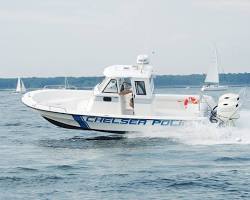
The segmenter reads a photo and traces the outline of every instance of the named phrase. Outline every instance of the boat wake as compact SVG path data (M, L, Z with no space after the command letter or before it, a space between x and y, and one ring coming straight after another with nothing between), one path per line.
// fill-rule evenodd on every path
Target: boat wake
M186 144L191 145L205 145L228 144L250 144L250 125L249 121L250 115L250 110L241 110L241 117L237 123L237 127L218 127L214 124L208 123L209 124L199 123L195 123L186 127L169 129L167 132L148 132L140 133L128 134L128 138L142 137L155 138L167 138L177 142Z

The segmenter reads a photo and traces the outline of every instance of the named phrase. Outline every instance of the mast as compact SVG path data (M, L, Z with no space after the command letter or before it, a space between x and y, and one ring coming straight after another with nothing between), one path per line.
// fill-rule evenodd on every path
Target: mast
M69 86L67 77L65 75L64 84L64 89L67 89Z

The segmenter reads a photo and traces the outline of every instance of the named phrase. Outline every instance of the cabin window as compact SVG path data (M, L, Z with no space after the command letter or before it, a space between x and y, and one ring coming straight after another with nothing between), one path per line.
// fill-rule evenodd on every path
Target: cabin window
M136 95L146 95L146 93L145 82L143 81L135 81Z
M131 80L129 78L125 78L121 80L121 84L122 83L120 87L120 90L121 92L125 90L131 90L131 86L132 88L131 84Z
M103 91L103 93L118 93L117 80L115 79L111 79Z

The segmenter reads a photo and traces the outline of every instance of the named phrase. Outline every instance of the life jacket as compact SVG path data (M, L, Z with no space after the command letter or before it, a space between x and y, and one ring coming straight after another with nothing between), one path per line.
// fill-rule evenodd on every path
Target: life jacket
M191 96L186 98L185 98L183 102L184 104L185 110L187 108L189 103L196 104L200 103L199 102L197 98Z

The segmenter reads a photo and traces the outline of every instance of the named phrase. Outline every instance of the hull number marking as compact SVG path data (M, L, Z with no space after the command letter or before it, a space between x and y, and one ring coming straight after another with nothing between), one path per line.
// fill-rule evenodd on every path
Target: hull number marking
M82 118L85 118L86 122L93 123L98 123L111 124L130 125L143 125L162 126L180 126L184 124L184 121L182 120L173 120L169 119L165 120L155 119L141 119L123 118L119 118L105 117L87 116Z

